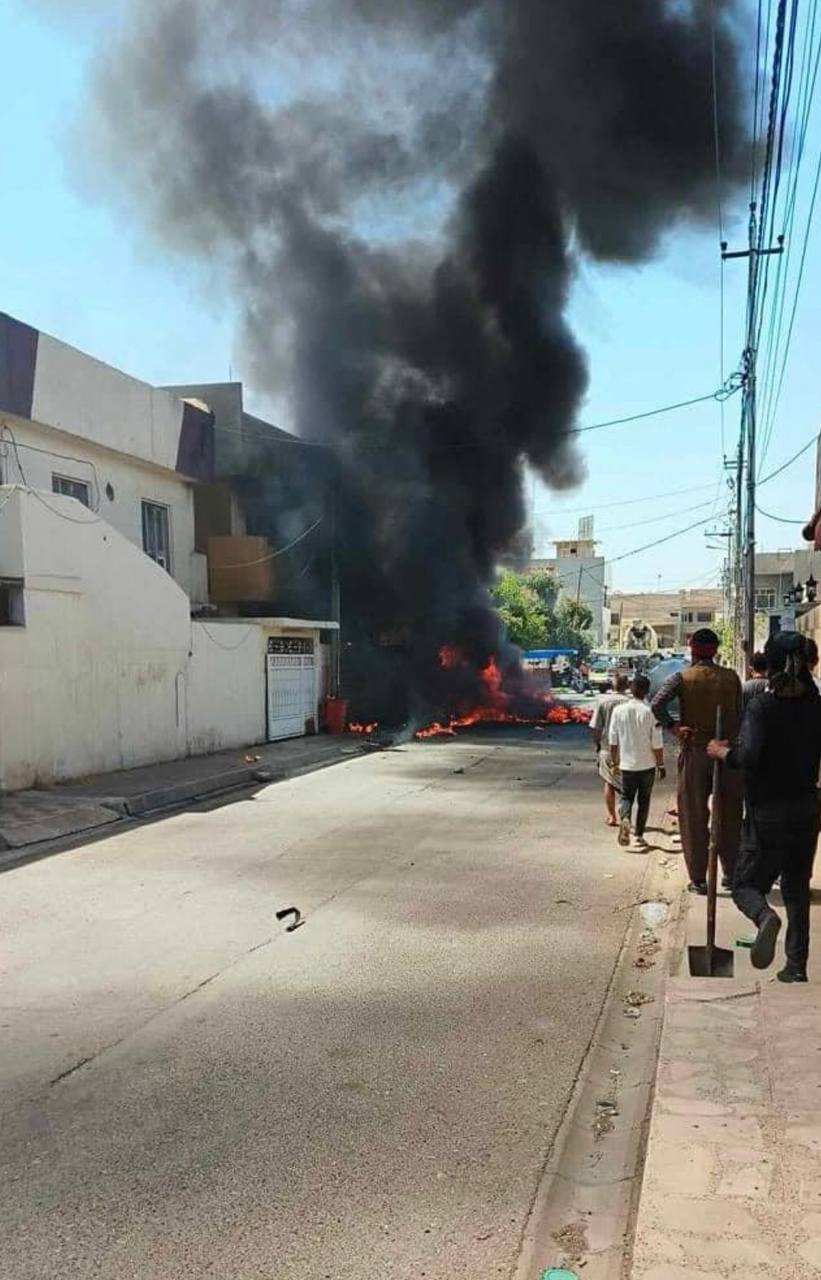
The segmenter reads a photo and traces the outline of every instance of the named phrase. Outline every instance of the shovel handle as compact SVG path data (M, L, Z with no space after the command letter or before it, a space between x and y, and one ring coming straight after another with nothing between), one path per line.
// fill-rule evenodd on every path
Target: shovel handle
M711 965L716 932L718 868L718 855L721 827L721 762L717 759L713 762L712 785L712 805L710 826L707 877L707 941L708 973ZM722 711L720 707L716 711L715 738L721 740L722 735Z

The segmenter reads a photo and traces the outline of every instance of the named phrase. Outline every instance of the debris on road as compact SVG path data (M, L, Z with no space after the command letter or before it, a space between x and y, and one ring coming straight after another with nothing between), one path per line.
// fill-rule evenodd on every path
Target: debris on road
M276 919L281 922L290 916L294 917L291 923L286 926L286 932L292 932L305 923L301 913L296 907L290 907L276 911Z
M589 1244L587 1236L587 1225L582 1219L567 1224L552 1233L552 1238L564 1253L563 1263L570 1266L578 1264L589 1249ZM579 1280L574 1275L566 1270L553 1268L548 1270L544 1275L551 1280L556 1280L560 1277L570 1276L570 1280Z
M624 1003L627 1009L633 1008L638 1010L640 1007L655 1001L655 997L645 992L634 990L629 990L624 997Z
M643 901L640 906L640 912L643 922L650 928L657 927L667 922L669 911L669 903L662 900Z

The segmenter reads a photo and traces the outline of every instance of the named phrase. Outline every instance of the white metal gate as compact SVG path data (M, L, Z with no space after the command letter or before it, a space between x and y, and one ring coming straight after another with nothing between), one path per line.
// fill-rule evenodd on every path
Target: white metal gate
M308 721L316 722L317 708L317 671L313 640L299 637L269 637L267 657L267 734L270 741L305 735Z

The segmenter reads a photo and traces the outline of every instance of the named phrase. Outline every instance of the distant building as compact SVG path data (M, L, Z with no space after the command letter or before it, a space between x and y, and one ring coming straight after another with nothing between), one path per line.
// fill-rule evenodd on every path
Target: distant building
M659 647L663 649L684 648L693 632L701 627L713 626L722 615L723 605L722 592L718 589L698 588L673 592L624 593L614 591L610 598L611 619L610 636L611 647L618 647L626 627L639 619L653 628L657 634Z
M561 595L586 605L592 614L592 634L595 645L600 646L606 643L610 624L610 610L608 606L608 595L610 572L604 557L597 554L595 541L592 536L592 520L580 521L580 533L590 533L587 537L554 541L556 552L555 557L531 559L529 566L530 570L550 570L559 580Z
M821 553L809 548L789 549L770 552L758 552L755 557L755 606L757 611L778 614L784 605L784 596L800 583L804 583L811 576L818 580L821 573Z

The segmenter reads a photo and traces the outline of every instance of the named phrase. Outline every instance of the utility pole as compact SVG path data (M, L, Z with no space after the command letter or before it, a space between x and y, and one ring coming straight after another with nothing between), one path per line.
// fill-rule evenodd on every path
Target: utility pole
M783 253L783 236L777 236L777 246L762 247L763 223L759 231L756 202L752 201L749 206L748 249L728 252L726 242L722 242L722 259L744 258L748 259L748 289L745 346L743 359L742 422L737 463L737 534L736 555L740 557L740 548L743 540L743 591L744 644L748 661L754 650L755 612L755 515L756 493L756 373L758 306L758 274L761 257ZM746 502L742 533L741 487L745 439L746 443Z

